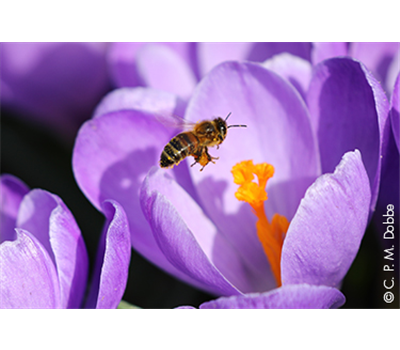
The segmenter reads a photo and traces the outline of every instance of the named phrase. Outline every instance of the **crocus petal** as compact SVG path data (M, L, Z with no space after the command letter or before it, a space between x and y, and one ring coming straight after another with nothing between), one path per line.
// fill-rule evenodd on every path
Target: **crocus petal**
M399 115L400 107L400 74L398 74L395 82L393 91L391 99L391 108L390 112L391 122L393 133L398 150L400 150L400 113Z
M103 211L107 219L106 225L99 243L96 259L96 263L93 274L90 293L86 304L86 308L115 309L121 300L125 290L128 274L131 250L130 233L127 218L123 209L117 202L110 200L103 203Z
M286 79L294 86L304 99L311 79L312 69L311 64L307 61L297 56L292 55L287 53L281 53L265 61L262 65L267 68L273 71Z
M311 56L313 65L316 65L324 60L334 57L339 56L346 56L348 52L348 44L344 42L314 42L312 45L312 51Z
M313 127L317 135L321 156L322 173L332 172L344 153L358 148L363 156L363 161L370 180L372 196L371 201L371 212L374 209L378 192L381 162L380 157L383 128L387 119L389 106L384 92L379 84L360 62L347 58L333 58L323 62L316 67L310 86L307 98Z
M94 118L110 112L135 109L162 116L169 116L174 115L183 116L185 107L184 102L175 95L168 92L157 90L156 89L139 87L133 88L127 87L114 90L105 96L96 108L92 118Z
M210 150L211 155L220 157L215 164L208 165L201 173L196 165L190 169L194 183L197 185L201 205L219 229L224 233L234 246L252 266L253 271L259 270L259 279L268 279L270 273L264 252L255 232L255 217L247 204L237 201L234 196L237 186L233 182L231 171L233 165L247 159L252 159L254 163L267 162L275 166L275 176L268 182L267 190L269 198L266 205L267 214L271 218L274 213L279 213L291 220L307 188L320 173L318 155L306 108L301 98L293 86L277 75L258 64L248 63L226 62L216 67L200 82L187 108L186 119L190 121L209 119L216 115L224 117L232 111L228 124L246 124L247 128L230 128L227 137L219 150Z
M157 127L162 129L165 125L165 132L172 138L182 127L184 111L186 107L186 103L176 95L166 92L150 88L135 87L137 88L123 88L115 90L103 98L94 113L94 118L111 112L126 111L141 111L150 114L153 120L154 116L158 123ZM194 187L188 171L187 167L182 166L173 170L179 182L192 196L196 196ZM125 130L116 130L120 133L128 133L127 138L131 135L130 127ZM108 132L113 135L113 128L109 128ZM145 131L143 135L146 135L146 132L152 132L151 128ZM159 152L161 153L163 146L160 146ZM143 169L146 173L149 168ZM135 127L132 122L131 127ZM140 166L139 162L135 165Z
M73 216L59 197L43 190L36 189L27 194L21 203L16 226L30 232L41 244L47 251L57 269L58 276L61 294L61 304L63 308L80 308L87 281L88 265L88 258L84 242L79 229Z
M137 71L143 85L170 92L176 94L184 99L188 99L190 96L197 82L197 80L193 72L190 67L175 51L168 47L163 45L145 45L138 51L136 59L136 65Z
M162 46L170 48L182 58L195 71L196 62L194 53L196 48L196 43L174 42L170 43L166 42L159 43L153 42L149 43L141 42L119 42L110 44L108 55L108 60L111 77L117 87L131 87L143 84L143 82L138 74L136 64L136 57L141 49L146 46Z
M120 87L125 87L129 86L131 87L139 85L139 78L136 71L135 66L135 60L136 54L139 49L144 43L112 43L110 46L107 58L110 70L110 74L115 86Z
M141 210L139 199L139 193L140 187L149 169L158 163L161 151L168 142L171 136L169 131L155 119L153 115L133 110L128 110L106 114L89 121L82 126L77 137L73 153L73 168L75 177L80 188L96 208L101 211L101 203L108 199L116 200L125 210L128 218L133 247L147 257L152 256L157 246L152 237L150 228ZM136 240L134 235L141 231L143 240Z
M384 87L390 65L392 61L400 49L400 42L356 42L351 44L349 50L350 55L355 58L364 63L369 70L373 73L377 80L382 82Z
M317 285L338 286L350 267L358 251L367 224L369 204L371 197L368 178L361 158L360 151L346 153L333 174L322 175L307 191L290 225L282 249L281 268L282 284L307 283Z
M29 188L19 179L9 174L5 174L0 176L0 244L6 240L12 240L16 239L15 231L17 215L23 196L29 192Z
M262 294L249 294L237 296L223 297L200 305L200 309L320 309L337 308L341 306L345 303L345 296L337 289L325 286L316 286L305 284L299 284L297 285L287 285Z
M11 242L7 241L0 245L0 308L58 308L62 307L60 296L59 284L57 274L52 260L46 250L35 237L28 232L22 229L17 229L17 239Z
M225 295L237 294L238 292L232 284L242 290L252 290L252 286L249 280L249 275L238 254L216 228L193 199L163 170L153 168L149 173L142 186L141 197L142 208L152 228L157 242L161 250L169 261L184 275L183 279L190 283L194 279L196 285L213 293Z
M306 60L310 60L310 54L311 44L302 42L233 42L205 42L197 44L197 52L200 76L203 76L207 74L216 66L226 61L245 61L243 60L258 62L262 62L278 54L285 52L299 57Z
M254 45L254 43L248 42L227 42L223 43L219 42L201 42L203 43L198 43L197 50L198 59L199 63L199 69L201 76L205 75L213 68L217 65L225 61L232 60L242 61L246 59Z
M398 74L399 76L400 65L400 49L394 57L388 69L388 70L385 82L386 82L385 89L389 96L390 94L391 96L393 85L394 87Z

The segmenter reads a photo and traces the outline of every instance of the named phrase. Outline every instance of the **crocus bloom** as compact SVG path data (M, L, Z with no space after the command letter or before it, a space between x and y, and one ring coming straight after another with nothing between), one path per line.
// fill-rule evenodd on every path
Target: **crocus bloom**
M76 223L68 210L57 197L40 190L35 190L29 193L26 188L18 179L5 174L1 179L1 210L8 219L1 228L2 242L0 247L1 257L1 285L1 295L0 299L2 308L38 308L79 307L79 302L82 300L87 276L87 258L86 249ZM81 267L73 273L76 265ZM52 210L56 209L50 220ZM13 239L4 241L3 237L7 239Z
M44 190L36 189L31 191L18 179L10 175L2 175L0 186L1 205L0 284L0 308L77 308L82 307L115 308L120 301L126 285L130 255L129 229L124 211L116 201L105 202L103 208L107 221L100 243L90 293L84 300L88 273L88 260L85 245L79 229L71 213L59 197Z
M55 128L61 135L68 136L74 134L82 122L90 117L92 110L109 88L109 84L106 60L106 54L107 44L103 43L1 43L0 55L1 101L2 106L17 112L20 117L29 118L49 127Z
M288 227L287 219L275 213L270 224L266 216L262 204L267 198L267 194L262 190L273 174L273 168L268 164L261 164L255 165L248 161L237 164L232 170L236 183L240 185L236 195L237 199L248 202L252 207L258 219L256 226L259 239L268 258L277 283L281 285L281 263L283 270L282 274L285 284L281 287L266 293L254 293L222 298L202 304L199 308L336 308L344 304L345 299L342 293L328 285L337 285L348 268L352 261L351 248L345 253L346 247L358 246L366 225L370 196L368 182L365 170L362 165L358 168L346 169L357 158L356 154L346 154L340 166L336 169L335 174L322 176L308 189L292 222L290 231L284 245L284 240ZM350 232L359 232L359 236L347 237L343 234L343 230L332 230L334 220L344 220L334 215L334 210L329 210L325 215L330 200L337 201L343 209L347 206L350 215L357 215L361 212L353 212L355 208L363 208L360 220L349 228ZM358 193L357 185L352 189L352 176L362 176L364 183L363 193ZM318 226L310 227L310 221L312 215L321 216ZM337 255L333 254L328 257L323 256L329 247L342 252ZM252 172L258 176L258 187L253 180ZM304 232L314 232L303 241ZM284 258L281 260L282 247ZM320 276L325 276L325 280L321 280ZM344 199L348 204L341 203ZM342 174L348 171L347 175Z
M73 162L74 173L81 190L98 209L103 200L110 198L117 200L127 211L133 247L151 261L180 279L217 295L238 295L271 290L279 284L273 273L262 245L257 237L256 218L248 204L234 198L238 187L233 181L231 170L234 165L250 158L256 164L268 163L274 167L274 174L267 184L268 199L264 206L266 216L270 219L277 213L290 223L281 251L281 284L303 284L338 287L356 254L367 223L368 216L375 206L380 172L381 122L387 119L388 102L381 87L359 62L346 58L326 60L316 67L306 96L309 109L295 88L279 76L259 64L252 63L226 62L213 69L197 86L186 109L185 120L196 121L226 115L231 111L230 123L246 124L248 129L232 128L219 150L210 149L211 155L220 157L215 164L209 164L201 173L197 166L189 167L186 161L170 170L156 168L162 150L174 133L158 122L176 108L172 94L148 89L126 89L115 93L98 106L96 116L82 126L75 143ZM147 98L145 103L140 103L133 97L139 93Z

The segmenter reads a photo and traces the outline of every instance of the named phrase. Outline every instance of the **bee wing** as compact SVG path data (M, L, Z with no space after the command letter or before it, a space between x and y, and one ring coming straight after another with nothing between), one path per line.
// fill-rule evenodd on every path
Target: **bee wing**
M156 118L160 123L169 128L184 129L192 129L196 123L190 122L178 116L174 115L157 115Z

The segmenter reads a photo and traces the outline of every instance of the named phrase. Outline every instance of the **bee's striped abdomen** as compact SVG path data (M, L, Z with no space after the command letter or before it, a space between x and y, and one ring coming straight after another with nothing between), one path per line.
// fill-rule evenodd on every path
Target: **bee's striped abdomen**
M172 139L165 147L161 155L160 166L164 168L174 166L172 165L177 164L187 156L192 154L196 148L198 141L197 137L191 132L186 132L179 134Z

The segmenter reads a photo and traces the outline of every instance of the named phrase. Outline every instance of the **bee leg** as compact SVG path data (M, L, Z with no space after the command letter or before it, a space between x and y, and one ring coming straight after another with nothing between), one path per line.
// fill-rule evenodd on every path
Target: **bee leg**
M199 170L202 171L207 164L211 161L212 161L213 157L210 156L207 152L207 147L203 148L196 153L193 154L195 161L191 166L195 165L197 163L201 165L203 167Z
M205 152L209 163L210 162L211 162L215 164L215 161L213 160L218 160L219 158L220 157L215 157L211 156L208 152L208 150L206 147Z
M191 163L191 167L192 167L196 164L198 163L202 165L202 164L196 161L192 164ZM205 167L205 166L204 164L200 170L201 172Z
M202 152L194 153L193 155L195 162L192 164L191 165L192 168L195 164L199 163L199 159L201 162L202 153L204 152L200 151Z

